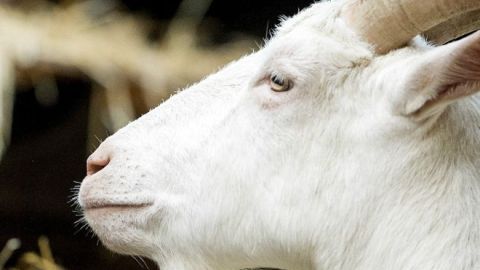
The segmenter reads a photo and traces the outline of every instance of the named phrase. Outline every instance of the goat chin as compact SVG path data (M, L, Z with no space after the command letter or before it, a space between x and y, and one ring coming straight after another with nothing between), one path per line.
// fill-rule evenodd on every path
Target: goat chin
M340 16L345 1L317 3L284 21L262 49L231 64L197 84L181 92L104 141L88 160L88 173L79 190L79 204L83 207L86 221L107 247L120 253L146 256L157 261L162 270L234 269L264 267L287 269L390 269L460 269L469 270L480 269L480 101L475 95L480 75L480 35L476 34L444 46L432 47L419 37L405 46L380 55L348 26Z

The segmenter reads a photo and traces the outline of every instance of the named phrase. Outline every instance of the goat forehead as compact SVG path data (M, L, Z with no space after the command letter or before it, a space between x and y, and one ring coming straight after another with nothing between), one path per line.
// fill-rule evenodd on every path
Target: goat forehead
M276 30L276 35L281 35L286 34L292 31L296 31L301 28L314 28L314 29L334 31L335 30L333 26L335 19L339 16L341 9L343 5L343 1L323 1L325 2L314 3L309 7L304 9L294 16L290 18L288 17L283 17L281 23Z

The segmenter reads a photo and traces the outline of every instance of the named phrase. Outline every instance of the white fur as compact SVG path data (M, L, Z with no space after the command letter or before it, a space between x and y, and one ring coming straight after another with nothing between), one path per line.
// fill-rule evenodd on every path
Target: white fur
M421 122L397 113L398 100L403 98L404 77L410 74L417 62L432 49L418 40L406 47L382 56L375 55L370 46L360 41L338 16L343 2L326 2L316 4L284 22L263 49L236 62L172 98L106 140L92 156L110 156L110 165L83 180L79 196L79 204L154 204L144 208L106 208L85 211L86 220L107 247L117 252L145 256L156 260L162 270L238 269L260 267L273 267L285 269L371 270L375 269L468 270L480 269L480 101L472 97L449 105L441 113ZM294 80L294 87L288 92L272 92L267 83L271 72Z

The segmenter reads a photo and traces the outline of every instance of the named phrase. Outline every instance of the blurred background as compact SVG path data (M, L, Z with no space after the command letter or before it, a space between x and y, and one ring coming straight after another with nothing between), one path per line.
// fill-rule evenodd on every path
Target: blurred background
M97 238L74 224L78 218L69 202L76 182L81 181L85 173L85 159L104 138L159 104L177 90L195 82L227 63L257 49L277 22L279 14L292 15L313 1L308 0L246 1L194 0L149 1L143 0L49 1L43 0L0 0L0 258L0 269L128 269L157 268L150 262L136 262L135 258L116 255L102 247Z

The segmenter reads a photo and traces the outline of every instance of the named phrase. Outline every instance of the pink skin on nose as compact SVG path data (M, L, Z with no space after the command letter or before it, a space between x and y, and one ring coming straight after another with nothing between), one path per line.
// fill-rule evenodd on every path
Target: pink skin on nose
M91 155L87 160L86 171L87 169L87 176L93 175L94 174L98 172L108 165L109 161L110 163L110 158L107 156L97 156Z

